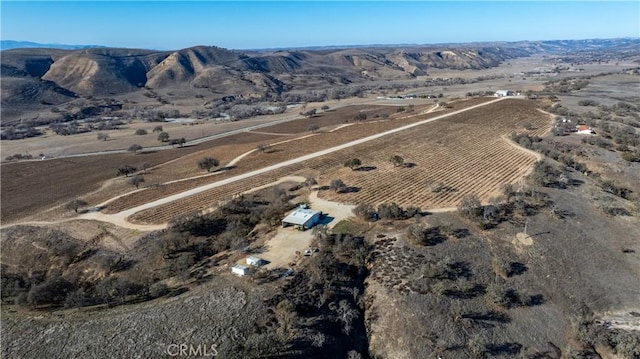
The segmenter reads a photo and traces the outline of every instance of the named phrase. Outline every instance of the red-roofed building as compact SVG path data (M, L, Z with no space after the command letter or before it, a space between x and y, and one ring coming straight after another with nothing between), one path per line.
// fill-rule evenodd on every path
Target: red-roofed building
M584 125L578 125L577 127L576 125L577 134L595 134L595 133L590 126Z

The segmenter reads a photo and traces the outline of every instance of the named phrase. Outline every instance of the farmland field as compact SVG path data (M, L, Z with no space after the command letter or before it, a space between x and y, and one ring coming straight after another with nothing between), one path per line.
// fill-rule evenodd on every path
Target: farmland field
M236 145L247 143L256 143L274 136L247 133L222 138L197 145L188 147L136 154L129 153L54 159L43 161L29 161L2 164L1 177L2 186L1 190L3 203L0 211L4 222L19 219L62 202L84 195L99 188L102 182L114 178L119 167L127 164L136 166L144 162L154 166L197 152L231 144ZM192 159L190 165L195 168L195 163ZM118 193L107 193L106 196L112 196ZM149 184L154 179L148 179ZM219 160L224 161L224 157Z
M327 184L331 179L340 178L349 186L357 190L349 193L337 194L330 191L322 191L321 196L335 201L351 203L368 202L375 204L394 201L401 205L417 205L426 208L438 208L455 206L461 197L469 193L475 193L485 200L496 193L502 183L514 183L523 176L537 159L535 155L514 146L503 137L514 131L525 131L520 124L526 120L535 126L529 133L540 134L547 130L550 122L549 116L537 110L535 103L519 100L507 100L498 103L423 125L320 157L291 165L253 177L245 179L137 213L130 218L137 223L163 223L182 213L204 210L247 190L272 182L288 174L299 174L306 171L319 174L321 184ZM361 158L364 167L370 167L368 171L354 171L341 167L344 160L354 157ZM398 154L414 165L410 168L395 168L386 160L393 154ZM446 190L433 194L424 183L429 180L434 180L446 186ZM149 198L141 199L135 205L149 202ZM135 207L131 204L118 209Z
M550 122L549 116L536 110L534 103L515 100L508 100L399 133L354 148L342 159L357 158L362 160L363 166L376 168L370 171L355 171L345 168L336 168L323 174L320 183L328 184L332 179L339 178L355 190L345 193L321 192L321 197L347 203L369 203L375 205L385 202L395 202L402 206L413 205L425 208L439 208L454 207L465 194L475 194L485 200L499 193L500 184L517 182L538 158L508 143L506 137L514 131L542 134L549 128ZM411 166L395 167L387 160L397 153ZM520 124L525 121L531 122L535 129L526 132ZM428 182L439 184L442 188L437 193L427 187Z
M205 156L212 156L218 159L224 164L239 155L253 148L259 143L273 143L285 138L266 134L246 132L205 142L194 146L136 154L113 154L23 162L2 164L2 217L5 222L24 218L42 210L99 189L104 181L114 178L117 168L126 164L137 165L146 162L153 166L172 161L169 165L159 167L146 177L146 185L152 185L191 176L202 174L195 164L198 159ZM375 109L376 113L391 111L395 107L377 106L346 106L323 114L312 120L320 126L330 126L347 121L362 109ZM91 195L88 199L91 204L96 204L117 194L109 187L103 191ZM293 130L307 131L307 119L290 121ZM179 190L185 189L185 183L174 186ZM271 132L271 126L259 130ZM41 141L40 137L25 141ZM204 183L200 179L196 184ZM163 189L162 195L168 190ZM272 127L287 125L281 124ZM247 124L255 124L251 121Z
M320 133L273 146L269 153L255 152L250 154L237 163L232 170L220 173L213 176L194 179L164 185L159 187L151 188L122 197L109 203L105 210L109 213L118 212L183 191L205 184L291 159L350 141L419 121L449 112L486 102L491 99L483 98L474 98L450 104L452 108L429 114L417 115L413 117L360 123L340 129L334 132ZM193 157L187 162L184 157L178 160L170 166L165 166L153 172L149 177L155 182L159 182L153 177L159 174L166 180L177 178L163 175L169 172L196 175ZM278 179L270 178L269 182ZM249 145L246 149L250 149Z

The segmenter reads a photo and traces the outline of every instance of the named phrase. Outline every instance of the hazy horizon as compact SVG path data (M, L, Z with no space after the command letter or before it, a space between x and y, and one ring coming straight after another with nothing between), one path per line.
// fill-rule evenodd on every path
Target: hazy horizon
M251 2L247 1L233 2L204 1L194 2L106 2L7 2L2 3L2 39L52 44L102 45L110 47L143 48L163 50L185 48L197 45L213 45L233 49L252 49L403 44L429 44L507 41L530 41L636 37L640 36L640 3L636 2L420 2L306 2Z

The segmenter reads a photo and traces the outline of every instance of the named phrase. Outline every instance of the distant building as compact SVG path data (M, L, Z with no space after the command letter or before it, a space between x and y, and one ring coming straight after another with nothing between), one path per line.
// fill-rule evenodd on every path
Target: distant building
M237 275L240 276L244 276L248 274L249 270L250 269L246 267L241 265L234 265L232 268L232 273Z
M499 97L503 97L512 96L513 94L513 92L509 90L497 90L494 95L494 96Z
M311 228L320 221L322 213L321 211L316 211L309 209L297 208L282 220L283 227L294 226L299 229L302 230L310 229Z
M246 258L246 263L247 265L256 266L261 266L265 264L265 262L263 259L253 256L251 256Z
M576 133L579 134L589 134L587 135L595 134L595 131L590 127L586 125L580 125L576 126Z

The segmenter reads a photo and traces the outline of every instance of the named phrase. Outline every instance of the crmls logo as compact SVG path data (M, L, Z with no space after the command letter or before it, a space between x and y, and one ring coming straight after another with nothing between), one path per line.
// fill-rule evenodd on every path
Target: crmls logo
M218 355L217 349L217 345L215 344L210 345L202 344L195 345L182 343L184 344L171 344L167 346L166 351L167 354L172 357L192 357L190 356L199 357L214 357Z

